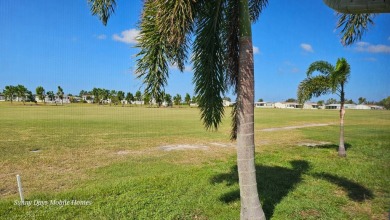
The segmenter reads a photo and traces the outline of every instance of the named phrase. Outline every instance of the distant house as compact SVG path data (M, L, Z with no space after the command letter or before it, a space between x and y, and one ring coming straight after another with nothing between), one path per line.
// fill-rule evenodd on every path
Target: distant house
M0 101L5 101L6 99L5 95L1 93L0 94Z
M275 104L271 102L255 102L254 105L256 108L275 108Z
M306 109L319 109L319 105L316 103L310 102L306 102L308 103L304 103L303 108Z
M133 101L132 104L140 105L144 105L144 101ZM166 105L165 101L161 104L164 105L164 102L166 106L167 104Z
M302 108L302 105L298 103L294 102L276 102L275 104L275 108L286 108L291 109Z
M340 106L342 105L338 104L328 104L330 105L325 105L325 109L339 109L341 108ZM357 105L355 104L344 104L344 108L347 109L356 109Z
M365 110L382 110L384 109L383 106L373 105L359 104L361 105L357 105L356 108L356 109Z
M369 105L371 108L371 110L384 110L384 107L383 106L373 105Z
M93 103L94 101L94 97L95 99L94 95L90 94L83 94L81 98L82 100L88 103Z
M232 106L236 103L227 100L223 100L223 106L227 107Z
M361 105L357 105L356 108L356 109L365 110L369 110L372 108L370 106L363 104L359 104Z

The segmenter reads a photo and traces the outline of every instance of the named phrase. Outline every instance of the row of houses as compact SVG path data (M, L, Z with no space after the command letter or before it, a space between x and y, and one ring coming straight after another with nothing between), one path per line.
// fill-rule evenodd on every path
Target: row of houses
M254 105L257 108L270 108L293 109L340 109L341 104L332 104L320 106L317 103L309 102L304 103L303 105L295 102L255 102ZM89 95L83 95L82 97L74 96L70 96L64 95L62 101L59 96L55 95L53 100L46 96L44 101L39 99L39 97L34 95L36 102L57 103L61 103L67 104L73 102L78 102L83 101L89 103L93 103L94 97ZM344 104L345 109L375 110L381 110L385 109L382 106L374 105L358 104L360 105L352 104ZM128 104L145 105L144 101L133 101L129 103L127 100L122 100L120 104ZM223 106L231 106L235 103L223 99ZM112 103L110 99L102 100L101 99L101 103L108 104ZM15 95L13 98L13 101L22 101L22 98ZM6 99L4 95L0 93L0 101L5 101ZM163 102L161 106L169 106L169 103ZM153 99L149 104L155 105L156 103ZM192 102L192 106L196 106L198 105ZM23 99L26 100L27 96Z
M255 107L260 108L274 108L295 109L302 109L300 108L307 109L340 109L341 105L339 104L332 104L319 106L317 103L309 102L302 104L304 105L294 102L255 102ZM384 110L383 106L374 105L358 104L360 105L352 104L344 104L344 108L346 109L350 109L371 110Z

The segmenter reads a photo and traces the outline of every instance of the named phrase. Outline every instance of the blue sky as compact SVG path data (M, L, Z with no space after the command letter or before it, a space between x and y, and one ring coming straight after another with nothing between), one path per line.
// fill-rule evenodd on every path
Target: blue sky
M47 91L56 89L59 84L66 93L78 94L80 90L90 90L94 87L119 90L135 93L143 84L136 78L133 72L136 65L134 38L137 34L137 27L142 7L140 0L118 1L118 7L106 26L102 25L98 18L91 15L86 0L77 1L17 0L1 0L0 5L0 92L7 85L23 84L34 93L37 86L43 86ZM355 101L360 97L378 101L390 95L390 14L381 14L374 18L375 25L366 33L361 41L349 47L343 47L340 42L340 36L335 28L337 19L334 11L326 6L322 1L302 0L297 4L281 0L271 0L257 23L252 26L255 51L255 86L256 100L262 98L267 101L282 101L296 96L297 85L305 78L306 68L314 61L324 60L334 64L339 57L345 57L351 66L351 78L346 87L346 97ZM184 96L186 92L193 94L191 63L187 65L186 72L180 73L176 68L171 68L169 84L165 91L173 95L178 93ZM331 95L312 100L325 99L338 96Z

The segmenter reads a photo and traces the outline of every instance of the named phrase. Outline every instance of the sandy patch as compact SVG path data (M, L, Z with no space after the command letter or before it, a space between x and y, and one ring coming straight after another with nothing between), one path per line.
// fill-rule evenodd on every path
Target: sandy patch
M259 131L268 131L272 132L273 131L288 130L301 128L312 127L328 126L332 124L304 124L306 125L294 126L281 127L273 128L262 129Z
M164 151L181 150L196 150L198 149L203 150L208 150L208 146L202 145L192 145L184 144L181 144L177 145L168 145L159 147L160 149Z
M211 143L209 144L217 147L235 147L235 145L231 143L219 143L213 142L215 143Z
M303 143L299 143L298 146L303 146L312 147L324 145L328 145L332 143L330 142L305 142Z
M130 151L124 150L122 150L115 153L118 155L125 155L130 154Z

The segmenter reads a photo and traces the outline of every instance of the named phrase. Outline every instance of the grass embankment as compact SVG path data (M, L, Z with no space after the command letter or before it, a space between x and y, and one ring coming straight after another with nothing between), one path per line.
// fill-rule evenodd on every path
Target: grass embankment
M119 219L238 219L240 209L235 157L235 149L229 146L230 121L226 118L218 132L205 132L199 117L198 109L192 108L156 108L85 105L41 106L25 106L0 103L0 196L0 218L12 219L27 218L64 219ZM390 111L347 110L346 117L345 138L347 145L347 158L337 157L338 131L338 111L319 110L255 109L256 137L256 159L260 197L267 217L274 219L387 219L390 201L390 166ZM15 174L21 174L27 200L32 202L57 200L68 201L90 201L91 205L14 205L18 198ZM332 125L270 132L260 130L267 128L309 124L327 123ZM159 147L176 144L203 145L208 149L164 151ZM329 142L323 145L314 147L300 146L304 143L314 143Z

